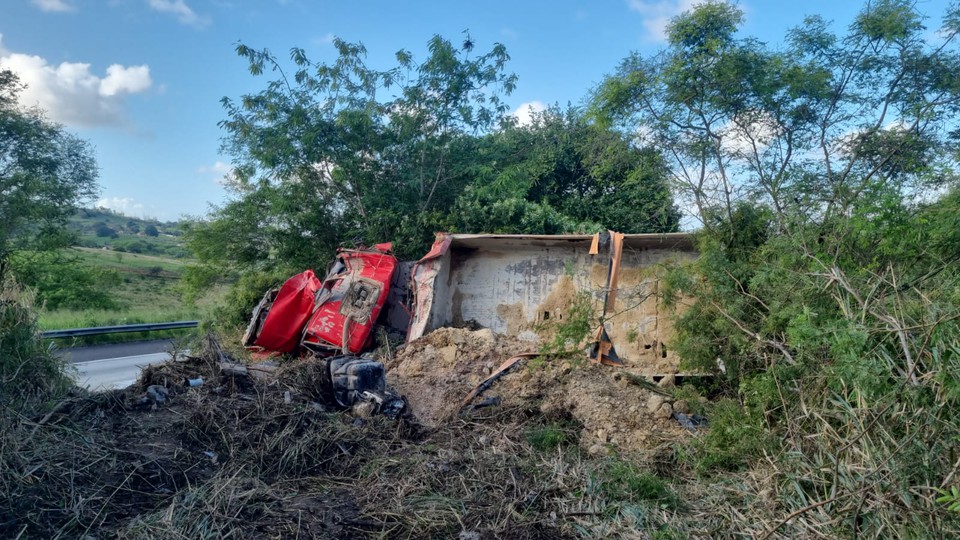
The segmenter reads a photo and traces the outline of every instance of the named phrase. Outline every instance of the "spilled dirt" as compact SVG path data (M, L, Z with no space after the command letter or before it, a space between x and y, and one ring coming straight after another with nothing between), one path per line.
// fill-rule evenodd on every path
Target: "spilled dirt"
M667 388L661 388L630 370L590 364L586 359L550 359L541 357L523 361L498 380L474 402L492 402L502 409L516 408L535 411L550 417L571 417L582 426L579 441L581 446L594 452L616 449L634 451L647 449L688 435L671 417L673 401ZM494 333L487 329L441 328L407 345L387 362L389 384L406 397L412 414L423 424L434 427L444 425L470 413L470 406L461 411L461 402L471 390L483 381L506 360L515 354L538 351L537 343Z

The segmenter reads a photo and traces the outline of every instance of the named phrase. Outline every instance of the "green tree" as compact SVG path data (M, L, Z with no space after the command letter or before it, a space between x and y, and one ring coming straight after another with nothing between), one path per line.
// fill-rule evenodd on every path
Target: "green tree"
M94 231L97 237L106 238L117 238L118 235L116 231L103 222L99 222L94 225Z
M959 24L953 12L945 19L943 48L926 42L921 17L907 0L886 0L872 3L856 19L845 38L833 35L824 19L814 16L789 33L786 45L777 51L754 39L736 36L743 13L728 3L712 1L673 21L669 29L669 49L652 59L633 54L597 89L594 112L599 119L644 131L669 159L675 186L707 229L720 223L709 216L720 213L729 224L738 201L758 201L772 208L778 228L815 221L826 223L881 192L905 195L913 190L943 184L955 177L941 165L953 162L956 138L951 126L959 105L960 61L951 46Z
M673 202L666 178L667 171L657 151L640 147L617 131L589 122L579 109L553 107L534 116L529 126L508 125L458 151L475 156L463 173L469 176L467 189L458 199L452 219L457 230L467 232L538 233L594 232L601 229L611 229L627 233L670 232L677 230L680 215Z
M155 237L159 236L159 232L156 226L152 224L150 224L145 227L144 232L147 236L154 237Z
M668 300L686 304L676 321L675 349L690 369L716 372L720 389L737 402L714 410L708 435L692 444L690 455L702 468L742 468L766 451L776 470L764 493L774 495L776 517L753 513L732 529L765 520L774 522L783 536L920 537L935 529L948 536L959 534L960 520L936 510L936 490L919 495L919 486L939 486L956 475L951 442L960 438L958 417L960 340L960 251L957 247L957 128L960 112L959 10L951 8L939 33L928 32L912 1L883 0L867 3L844 35L835 35L825 21L813 16L791 32L783 46L772 47L738 33L743 14L732 5L710 1L675 19L668 28L668 49L650 59L632 54L597 91L592 113L601 121L644 134L668 159L674 186L703 227L699 237L700 258L692 265L671 270L662 284ZM730 443L762 437L783 447Z
M64 246L70 239L64 231L65 220L76 211L78 204L96 195L98 171L89 144L63 131L62 127L44 118L42 111L18 106L17 97L22 88L16 75L8 70L0 70L0 280L6 274L11 253L21 249L49 249Z
M49 310L64 309L84 310L89 309L117 309L117 303L112 296L112 288L120 284L120 275L114 270L89 267L76 257L70 255L70 250L37 252L19 251L11 257L10 266L17 279L35 289L38 306Z
M476 54L469 36L460 46L436 35L427 44L427 57L418 62L408 50L397 51L395 67L381 71L365 65L366 50L362 45L333 40L339 56L332 63L315 63L299 48L290 50L290 66L268 51L238 45L237 50L255 77L270 71L278 75L262 92L222 101L228 118L219 124L225 130L224 149L233 156L235 165L232 201L213 209L210 218L186 226L187 244L203 264L187 270L185 281L196 289L213 278L237 271L267 271L270 275L323 265L340 245L392 241L400 257L419 257L430 243L434 232L448 228L446 218L467 179L456 172L465 156L454 151L460 142L495 126L507 108L500 98L514 89L515 77L504 72L509 56L499 43L486 53Z

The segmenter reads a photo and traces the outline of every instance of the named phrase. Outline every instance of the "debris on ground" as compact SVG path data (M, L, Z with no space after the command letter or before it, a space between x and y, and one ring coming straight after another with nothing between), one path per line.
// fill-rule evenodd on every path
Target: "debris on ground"
M585 448L601 445L609 445L627 451L643 450L685 436L684 430L672 419L672 397L653 383L626 370L574 360L553 360L535 357L515 367L499 379L475 401L491 406L482 400L497 400L500 408L534 410L552 417L572 417L581 425L580 444ZM456 419L463 398L488 377L507 358L530 351L531 343L514 337L496 334L487 329L442 328L408 344L387 361L387 382L407 399L412 415L425 425L436 427Z
M551 512L576 511L582 506L575 497L540 494L550 478L527 468L536 451L528 446L505 457L500 450L521 441L525 424L516 420L476 422L426 431L407 416L357 415L356 407L338 412L315 401L325 362L305 358L279 367L270 382L245 375L240 366L222 363L217 355L205 351L149 367L129 389L100 393L81 393L63 402L44 417L2 433L4 502L0 503L0 538L186 538L209 537L264 538L313 538L456 537L467 522L480 538L573 538L560 522L546 518ZM333 372L354 378L352 392L366 386L365 359L342 359ZM156 398L146 409L137 405L144 395ZM203 377L205 384L192 388L185 381ZM361 391L354 404L371 403Z
M689 414L674 412L672 416L682 427L692 430L708 427L708 419L696 414Z

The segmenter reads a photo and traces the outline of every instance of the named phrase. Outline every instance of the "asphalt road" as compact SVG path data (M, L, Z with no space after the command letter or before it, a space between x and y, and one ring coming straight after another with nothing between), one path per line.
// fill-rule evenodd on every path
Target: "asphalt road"
M168 339L112 344L85 346L87 347L66 348L59 350L57 354L73 363L84 363L90 361L133 356L166 352L170 347L172 340Z
M167 339L150 341L62 349L58 354L72 364L77 371L77 384L95 391L126 387L133 383L144 366L163 362L170 358L168 351L171 341Z

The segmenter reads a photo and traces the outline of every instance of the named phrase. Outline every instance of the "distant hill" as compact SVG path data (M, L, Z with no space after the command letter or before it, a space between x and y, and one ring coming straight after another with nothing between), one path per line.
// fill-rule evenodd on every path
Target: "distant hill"
M164 222L153 219L143 219L126 215L104 208L81 208L69 219L68 228L77 235L76 246L92 248L106 248L114 251L158 255L179 258L188 257L188 253L183 244L180 222Z

